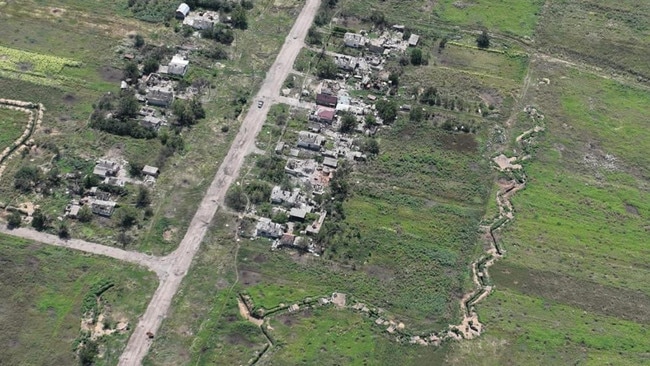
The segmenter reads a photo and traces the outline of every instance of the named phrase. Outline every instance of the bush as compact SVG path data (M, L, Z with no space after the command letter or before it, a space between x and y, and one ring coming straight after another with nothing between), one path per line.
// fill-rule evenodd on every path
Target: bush
M130 61L125 65L124 72L124 78L134 80L138 79L139 76L139 72L137 63Z
M149 58L144 62L143 73L146 75L157 72L157 71L159 67L159 61L154 58Z
M39 209L36 209L33 214L33 218L31 223L32 227L38 231L40 231L44 230L47 226L47 222L48 220L46 215Z
M151 202L151 199L149 190L145 187L140 186L138 193L138 195L136 201L136 207L143 208L149 206Z
M369 155L378 155L380 150L379 148L379 144L377 140L369 137L369 138L364 139L360 147L361 151Z
M270 199L272 188L268 183L261 181L257 180L251 182L245 186L244 190L248 197L251 203L255 204L259 204L270 201Z
M92 221L93 215L92 211L88 205L84 205L84 206L80 208L78 215L78 221L86 223Z
M31 192L34 187L42 180L42 173L38 167L30 165L28 165L20 168L18 172L14 175L14 188L15 188L24 193Z
M341 124L339 131L342 133L350 133L354 131L357 125L357 121L354 115L348 113L343 116Z
M225 203L232 209L239 212L244 211L247 205L248 201L245 193L241 186L237 185L232 185L227 191L225 199Z
M140 48L145 45L145 41L142 35L138 34L136 34L134 38L134 47L139 48Z
M397 116L397 106L395 102L391 100L391 101L384 100L380 100L376 102L375 106L377 110L378 114L383 120L385 124L390 124L394 122Z
M21 214L17 211L13 211L8 217L7 222L7 228L12 229L20 227L22 222L22 218Z
M64 221L62 221L59 226L58 230L58 234L59 238L63 239L67 239L71 236L70 235L69 229L67 223Z
M323 54L317 66L317 74L320 78L327 79L332 79L336 78L338 72L338 68L331 57Z
M133 226L138 223L139 214L133 207L129 206L124 206L120 211L118 217L119 224L122 228L127 229Z
M478 47L484 49L489 48L490 44L490 38L486 30L483 30L481 34L477 37L476 42Z
M422 64L423 62L423 57L421 49L417 48L416 48L411 51L410 56L410 61L412 65L418 66Z
M237 6L233 12L232 15L232 23L233 27L238 28L243 30L247 29L248 26L246 13L245 9L241 6Z
M322 37L321 33L317 30L315 26L313 26L309 28L306 40L308 44L315 45L321 45L322 43Z

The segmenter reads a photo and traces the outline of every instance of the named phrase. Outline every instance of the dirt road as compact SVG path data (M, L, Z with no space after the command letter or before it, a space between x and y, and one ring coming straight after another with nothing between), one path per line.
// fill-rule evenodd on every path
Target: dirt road
M86 252L105 256L136 264L141 265L157 273L159 277L164 277L167 270L167 261L163 258L155 257L141 253L128 251L113 247L93 243L78 239L72 239L64 240L54 235L36 231L25 228L7 229L4 225L0 225L0 233L18 237L42 243Z
M271 67L240 128L227 155L215 176L190 224L189 228L178 249L166 257L170 264L168 275L163 278L150 303L130 339L118 365L139 365L149 349L151 342L145 334L149 332L156 333L168 311L173 297L176 293L183 278L186 274L196 253L219 206L223 203L226 191L236 178L247 154L255 148L255 138L261 129L271 104L278 100L281 87L292 68L293 63L303 45L308 30L320 5L320 0L307 0L275 61ZM256 104L259 100L266 102L260 109Z

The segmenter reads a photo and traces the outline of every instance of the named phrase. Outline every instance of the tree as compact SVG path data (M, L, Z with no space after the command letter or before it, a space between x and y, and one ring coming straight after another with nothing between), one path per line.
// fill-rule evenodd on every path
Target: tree
M486 30L483 30L481 34L477 37L476 41L478 47L484 49L489 48L490 44L490 38Z
M145 41L142 35L138 34L136 34L134 38L134 47L139 48L140 48L145 45Z
M41 231L45 229L47 226L48 217L39 209L36 210L35 210L32 216L33 218L31 223L32 227L36 229L37 231Z
M422 109L416 106L414 107L413 107L409 113L409 120L413 122L419 122L422 120L423 116L423 114Z
M58 230L58 234L59 238L63 239L67 239L71 236L70 235L69 229L67 223L64 221L62 221L59 226Z
M354 115L348 113L343 116L341 124L339 131L342 133L349 133L354 131L357 125L357 121Z
M93 215L93 214L89 206L90 205L85 205L80 208L77 218L78 217L79 222L83 222L86 223L92 221Z
M373 138L369 137L365 139L364 140L360 147L363 152L368 154L371 155L378 155L380 150L379 149L379 144L377 140Z
M238 28L243 30L247 29L248 26L246 13L245 9L241 6L237 6L234 10L232 14L232 23L233 27Z
M226 193L225 201L228 206L233 209L237 211L242 211L247 207L248 201L245 193L243 189L240 185L233 185Z
M26 193L30 192L37 184L42 178L42 174L39 168L31 165L27 165L20 168L18 172L14 175L14 188Z
M21 214L17 211L13 211L8 217L7 222L7 228L9 229L19 228L22 222L22 218Z
M435 87L430 86L426 88L424 92L420 98L420 102L423 103L427 104L432 106L436 104L437 90Z
M97 342L91 340L87 340L79 350L79 361L81 366L90 366L94 365L96 357L99 351Z
M226 26L219 24L215 26L213 36L214 39L218 42L227 45L231 45L234 40L234 33L231 29L226 27Z
M118 106L115 113L117 118L124 120L128 118L135 118L139 109L139 104L133 92L134 91L122 91L119 98L118 102Z
M122 228L127 229L137 224L138 220L139 213L131 206L124 206L120 211L118 218L119 224Z
M241 3L241 5L244 9L249 10L253 9L254 5L254 4L252 0L242 0Z
M446 36L444 37L443 37L439 43L439 52L441 52L446 46L447 41L448 43L448 38Z
M315 26L313 26L309 28L306 40L308 44L317 45L321 45L322 43L322 36Z
M205 110L200 100L197 96L194 96L190 101L189 105L192 112L196 120L205 118L206 114Z
M144 168L144 164L142 162L138 161L130 161L128 164L128 168L129 174L133 177L138 177L142 176L142 169ZM162 138L161 136L161 140L162 142ZM163 145L165 144L163 141Z
M139 72L137 63L130 61L125 65L124 72L124 78L134 80L138 79L139 75Z
M364 122L364 127L369 129L377 125L377 122L375 117L371 114L367 114L365 117Z
M410 56L410 60L411 64L417 66L422 64L423 62L423 57L421 49L417 48L416 48L411 51Z
M395 102L391 100L392 101L384 100L378 100L375 106L377 110L379 117L381 117L385 124L390 124L394 122L397 116L397 106Z
M389 75L389 80L391 83L391 87L396 88L398 88L399 84L399 73L395 71L391 71Z
M327 79L335 79L338 72L338 67L330 56L322 55L317 67L317 74L320 78Z
M370 21L376 25L374 26L381 27L387 24L387 22L385 16L381 11L376 10L375 9L370 16Z
M85 188L88 189L98 186L101 182L97 176L93 174L89 174L84 177L83 183Z
M138 195L136 201L136 207L143 208L149 206L151 202L151 199L149 190L145 187L140 186L138 193Z
M151 57L144 61L143 74L147 75L152 73L157 72L157 71L159 67L159 61L152 57Z

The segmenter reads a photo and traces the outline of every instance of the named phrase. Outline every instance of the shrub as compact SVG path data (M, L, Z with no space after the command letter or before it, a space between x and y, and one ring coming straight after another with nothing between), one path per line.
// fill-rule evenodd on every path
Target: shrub
M483 30L481 34L477 37L476 42L478 47L484 49L489 48L490 44L490 38L486 30Z
M20 168L14 177L14 187L22 192L27 193L31 191L42 179L42 174L39 168L31 165L27 165Z
M93 215L92 211L88 205L84 205L79 211L78 216L78 221L86 223L92 221Z
M47 226L47 222L48 220L46 215L39 209L36 209L33 214L33 218L31 223L32 227L36 229L37 231L41 231L45 229Z
M22 222L22 218L21 214L17 211L13 211L8 217L7 222L7 228L12 229L20 227Z
M246 208L248 201L245 193L241 186L237 185L232 185L227 191L225 199L225 203L232 209L238 211L242 211Z

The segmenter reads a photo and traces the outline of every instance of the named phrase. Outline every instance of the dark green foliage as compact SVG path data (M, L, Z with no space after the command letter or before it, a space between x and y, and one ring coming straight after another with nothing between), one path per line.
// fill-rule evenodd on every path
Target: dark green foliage
M159 62L157 59L153 58L147 58L149 59L145 60L143 70L143 74L147 75L153 73L157 72L157 71L159 67Z
M410 51L410 61L412 65L418 66L422 64L423 64L423 57L422 50L418 48L416 48Z
M47 176L47 186L51 188L56 187L61 183L62 179L60 173L60 171L57 166L54 166L48 171Z
M391 71L391 72L389 75L389 80L391 83L391 87L394 88L398 88L399 84L399 73L395 71Z
M333 59L329 56L322 54L317 66L317 74L320 78L327 79L335 79L338 72L338 68Z
M88 339L83 344L79 350L79 361L81 366L91 366L95 364L95 360L99 352L99 348L97 342L92 340Z
M397 107L396 103L392 100L388 101L383 99L377 101L375 105L379 116L384 122L384 124L392 124L395 120L397 116Z
M36 186L42 179L42 174L41 170L37 167L32 165L27 165L20 168L14 177L14 188L22 192L27 193L33 190Z
M48 220L47 216L40 209L36 209L38 210L35 210L32 216L33 218L31 223L32 227L36 229L37 231L41 231L47 228L47 224Z
M412 122L421 122L423 118L423 113L422 108L416 106L414 107L413 107L409 113L409 120Z
M375 116L371 114L367 114L365 117L364 122L364 127L367 128L371 128L377 125L377 122Z
M380 150L378 141L374 138L368 137L363 140L360 146L361 151L369 155L378 155Z
M91 312L97 312L97 300L100 296L115 285L111 280L103 279L93 284L84 298L81 307L81 313L85 315Z
M119 209L118 220L119 224L122 228L127 229L137 224L139 217L139 212L131 206L126 206Z
M249 183L245 186L244 190L248 197L251 203L256 204L260 204L269 201L271 193L272 187L267 182L256 180Z
M278 184L282 182L285 178L285 173L284 168L286 164L286 160L282 159L281 157L275 156L261 156L256 162L256 166L260 171L260 178L267 181Z
M144 169L144 164L138 161L130 161L128 164L129 174L133 177L141 177L143 173L142 172L143 167Z
M343 116L341 124L339 131L342 133L350 133L354 131L357 125L357 121L354 115L348 113Z
M225 201L228 206L232 209L238 211L243 211L246 207L248 203L248 198L247 200L246 194L240 185L233 184L228 190L226 194Z
M486 30L483 30L481 34L477 37L476 42L478 47L481 48L486 49L484 48L489 48L490 44L490 38Z
M145 41L143 36L139 34L136 34L134 38L134 47L139 48L140 48L145 45Z
M83 184L84 184L84 188L89 189L92 187L98 186L101 182L99 178L95 175L93 174L89 174L84 177Z
M217 42L221 43L225 45L230 45L234 40L234 32L230 28L223 24L216 24L213 29L210 30L208 29L201 32L202 37L210 39L214 39Z
M126 63L124 70L124 78L127 79L136 80L139 76L138 64L132 61L130 61Z
M80 208L80 209L77 217L80 222L82 222L86 223L92 221L93 215L93 214L89 205L85 205Z
M123 120L136 117L139 108L139 104L137 100L133 91L122 91L118 99L118 104L117 109L115 112L115 117L119 119Z
M149 206L151 203L151 199L149 190L145 187L141 186L140 187L138 191L138 195L136 201L136 207L143 208Z
M102 112L96 110L91 116L91 120L90 127L96 129L120 136L128 136L139 139L150 139L156 137L156 131L142 126L138 121L128 119L124 120L104 117Z
M227 60L228 58L228 54L226 50L221 46L217 46L211 49L204 49L200 52L206 57L215 60Z
M242 8L247 9L245 10L250 10L254 8L254 4L252 0L242 0L241 3Z
M179 99L175 100L172 106L172 111L176 117L176 121L178 125L183 126L190 126L196 124L198 120L205 117L205 111L200 100L195 96L192 100L183 100Z
M59 238L64 239L68 239L70 236L69 228L66 222L64 221L62 221L59 226L57 232Z
M436 88L431 86L426 88L424 92L420 97L420 102L432 106L436 105L436 101L438 92Z
M246 11L242 6L237 6L233 12L232 15L232 23L233 27L238 28L244 30L248 28L248 25Z
M20 227L22 222L22 217L21 215L18 211L14 211L8 216L7 221L7 228L12 229Z
M322 43L322 36L315 26L313 26L309 28L306 40L308 44L315 45L321 45Z
M448 42L448 38L446 37L444 37L440 40L439 45L439 51L440 51L446 47L446 43Z
M370 20L375 26L379 27L383 27L387 25L387 21L384 14L380 11L376 10L375 9L370 16Z

